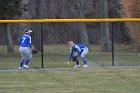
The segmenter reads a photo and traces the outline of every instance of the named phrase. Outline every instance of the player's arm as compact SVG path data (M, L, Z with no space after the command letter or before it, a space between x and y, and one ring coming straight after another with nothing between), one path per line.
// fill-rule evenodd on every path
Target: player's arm
M73 54L73 51L71 47L70 50L70 54L68 60L68 62L70 62L72 58Z
M32 48L31 37L29 35L29 47Z
M18 45L21 45L22 40L22 36L20 36L18 40Z
M77 59L81 54L82 52L79 46L75 45L75 48L78 50L77 55Z

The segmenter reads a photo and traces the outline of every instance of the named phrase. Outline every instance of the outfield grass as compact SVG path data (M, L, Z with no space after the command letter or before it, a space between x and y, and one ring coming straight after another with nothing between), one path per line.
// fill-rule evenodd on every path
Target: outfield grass
M86 69L75 69L71 70L56 70L36 71L31 71L7 72L0 72L0 93L139 93L140 91L140 87L139 89L140 83L140 69Z

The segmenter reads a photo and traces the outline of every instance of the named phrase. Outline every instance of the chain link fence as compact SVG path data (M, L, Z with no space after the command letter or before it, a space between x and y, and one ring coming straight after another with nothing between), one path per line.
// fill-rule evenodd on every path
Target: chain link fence
M136 47L136 46L133 42L126 31L127 28L120 28L120 25L123 25L123 23L110 23L109 28L111 29L110 30L111 50L113 51L109 52L102 52L101 49L102 45L100 40L101 40L99 35L98 40L100 42L94 43L96 42L90 42L89 46L90 48L90 50L87 56L87 63L89 67L95 67L114 66L140 66L139 60L140 62L140 56L139 47ZM62 35L57 35L56 40L58 37L60 41L63 41L60 43L47 43L46 39L44 38L49 35L44 34L46 30L43 29L47 27L43 24L45 23L41 24L39 29L40 29L39 34L37 34L41 36L39 44L40 49L39 53L35 54L33 54L33 57L29 65L30 68L74 68L72 67L76 64L73 62L71 62L70 65L66 65L65 63L66 63L69 56L69 51L68 40L69 39L65 40ZM0 69L18 69L19 65L19 60L20 62L21 56L19 50L19 48L17 38L13 37L15 38L12 38L14 42L14 52L9 52L7 51L8 47L6 44L7 43L1 43L0 46ZM36 30L33 30L34 32L32 36L33 45L39 47L34 43L37 42L33 39L37 38L35 36ZM81 38L80 37L79 35L71 35L70 37L76 40L77 38ZM0 42L8 42L8 40L5 40L1 39L4 40ZM82 59L81 61L80 59L80 64L83 65ZM1 38L4 34L6 33L2 34L1 33ZM14 36L14 33L12 33L12 36ZM92 30L89 32L92 33ZM61 34L62 34L62 32L58 33ZM82 43L80 42L75 42L78 43ZM70 32L66 32L64 33L68 33ZM47 24L46 24L46 25L51 26ZM53 29L52 27L51 32ZM51 36L48 37L51 38ZM19 36L21 35L16 35ZM93 40L88 40L91 41Z

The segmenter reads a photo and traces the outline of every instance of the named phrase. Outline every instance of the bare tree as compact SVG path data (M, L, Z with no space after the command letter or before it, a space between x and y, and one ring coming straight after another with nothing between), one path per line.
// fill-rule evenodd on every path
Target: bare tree
M85 23L80 23L79 26L79 30L81 43L82 43L88 46L89 48L89 41L88 37L87 30ZM82 10L81 6L82 8L81 3L82 3L81 0L76 0L77 9L77 13L78 13L80 18L85 18L85 16L82 12Z
M9 19L13 19L13 17L19 16L17 17L21 16L24 11L26 11L26 5L23 5L22 7L22 0L1 0L0 7L1 5L0 12L1 12L0 19L4 19L2 20ZM14 52L14 49L12 37L11 33L10 24L6 23L8 24L4 24L5 31L6 35L5 33L6 37L5 35L7 42L6 40L7 44L7 51L10 52Z
M104 22L100 23L101 28L100 26L101 32L101 51L104 52L110 52L111 50L111 44L109 30L109 24L106 22L102 23ZM108 9L107 0L100 0L100 17L103 18L108 18Z
M11 33L10 24L6 24L5 26L4 24L6 34L5 32L5 34L7 41L6 39L7 47L7 51L10 52L14 52L14 48L13 41Z
M39 50L41 50L41 25L37 23L36 23L32 25L32 29L34 30L34 38L35 36L34 41L34 47ZM43 0L35 0L35 4L34 2L35 6L35 14L36 12L35 16L32 17L36 19L41 19L43 16L43 7L42 3L43 5Z

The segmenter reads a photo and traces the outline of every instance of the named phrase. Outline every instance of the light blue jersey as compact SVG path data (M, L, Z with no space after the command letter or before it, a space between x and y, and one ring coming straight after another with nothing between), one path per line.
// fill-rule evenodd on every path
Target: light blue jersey
M28 47L32 48L31 39L31 37L27 34L26 34L22 36L21 35L19 43L20 47Z
M76 52L77 59L80 55L81 57L81 55L83 51L89 49L84 45L80 44L76 44L76 45L73 46L75 47L70 48L70 55L68 59L69 62L72 58L73 57L73 53Z

